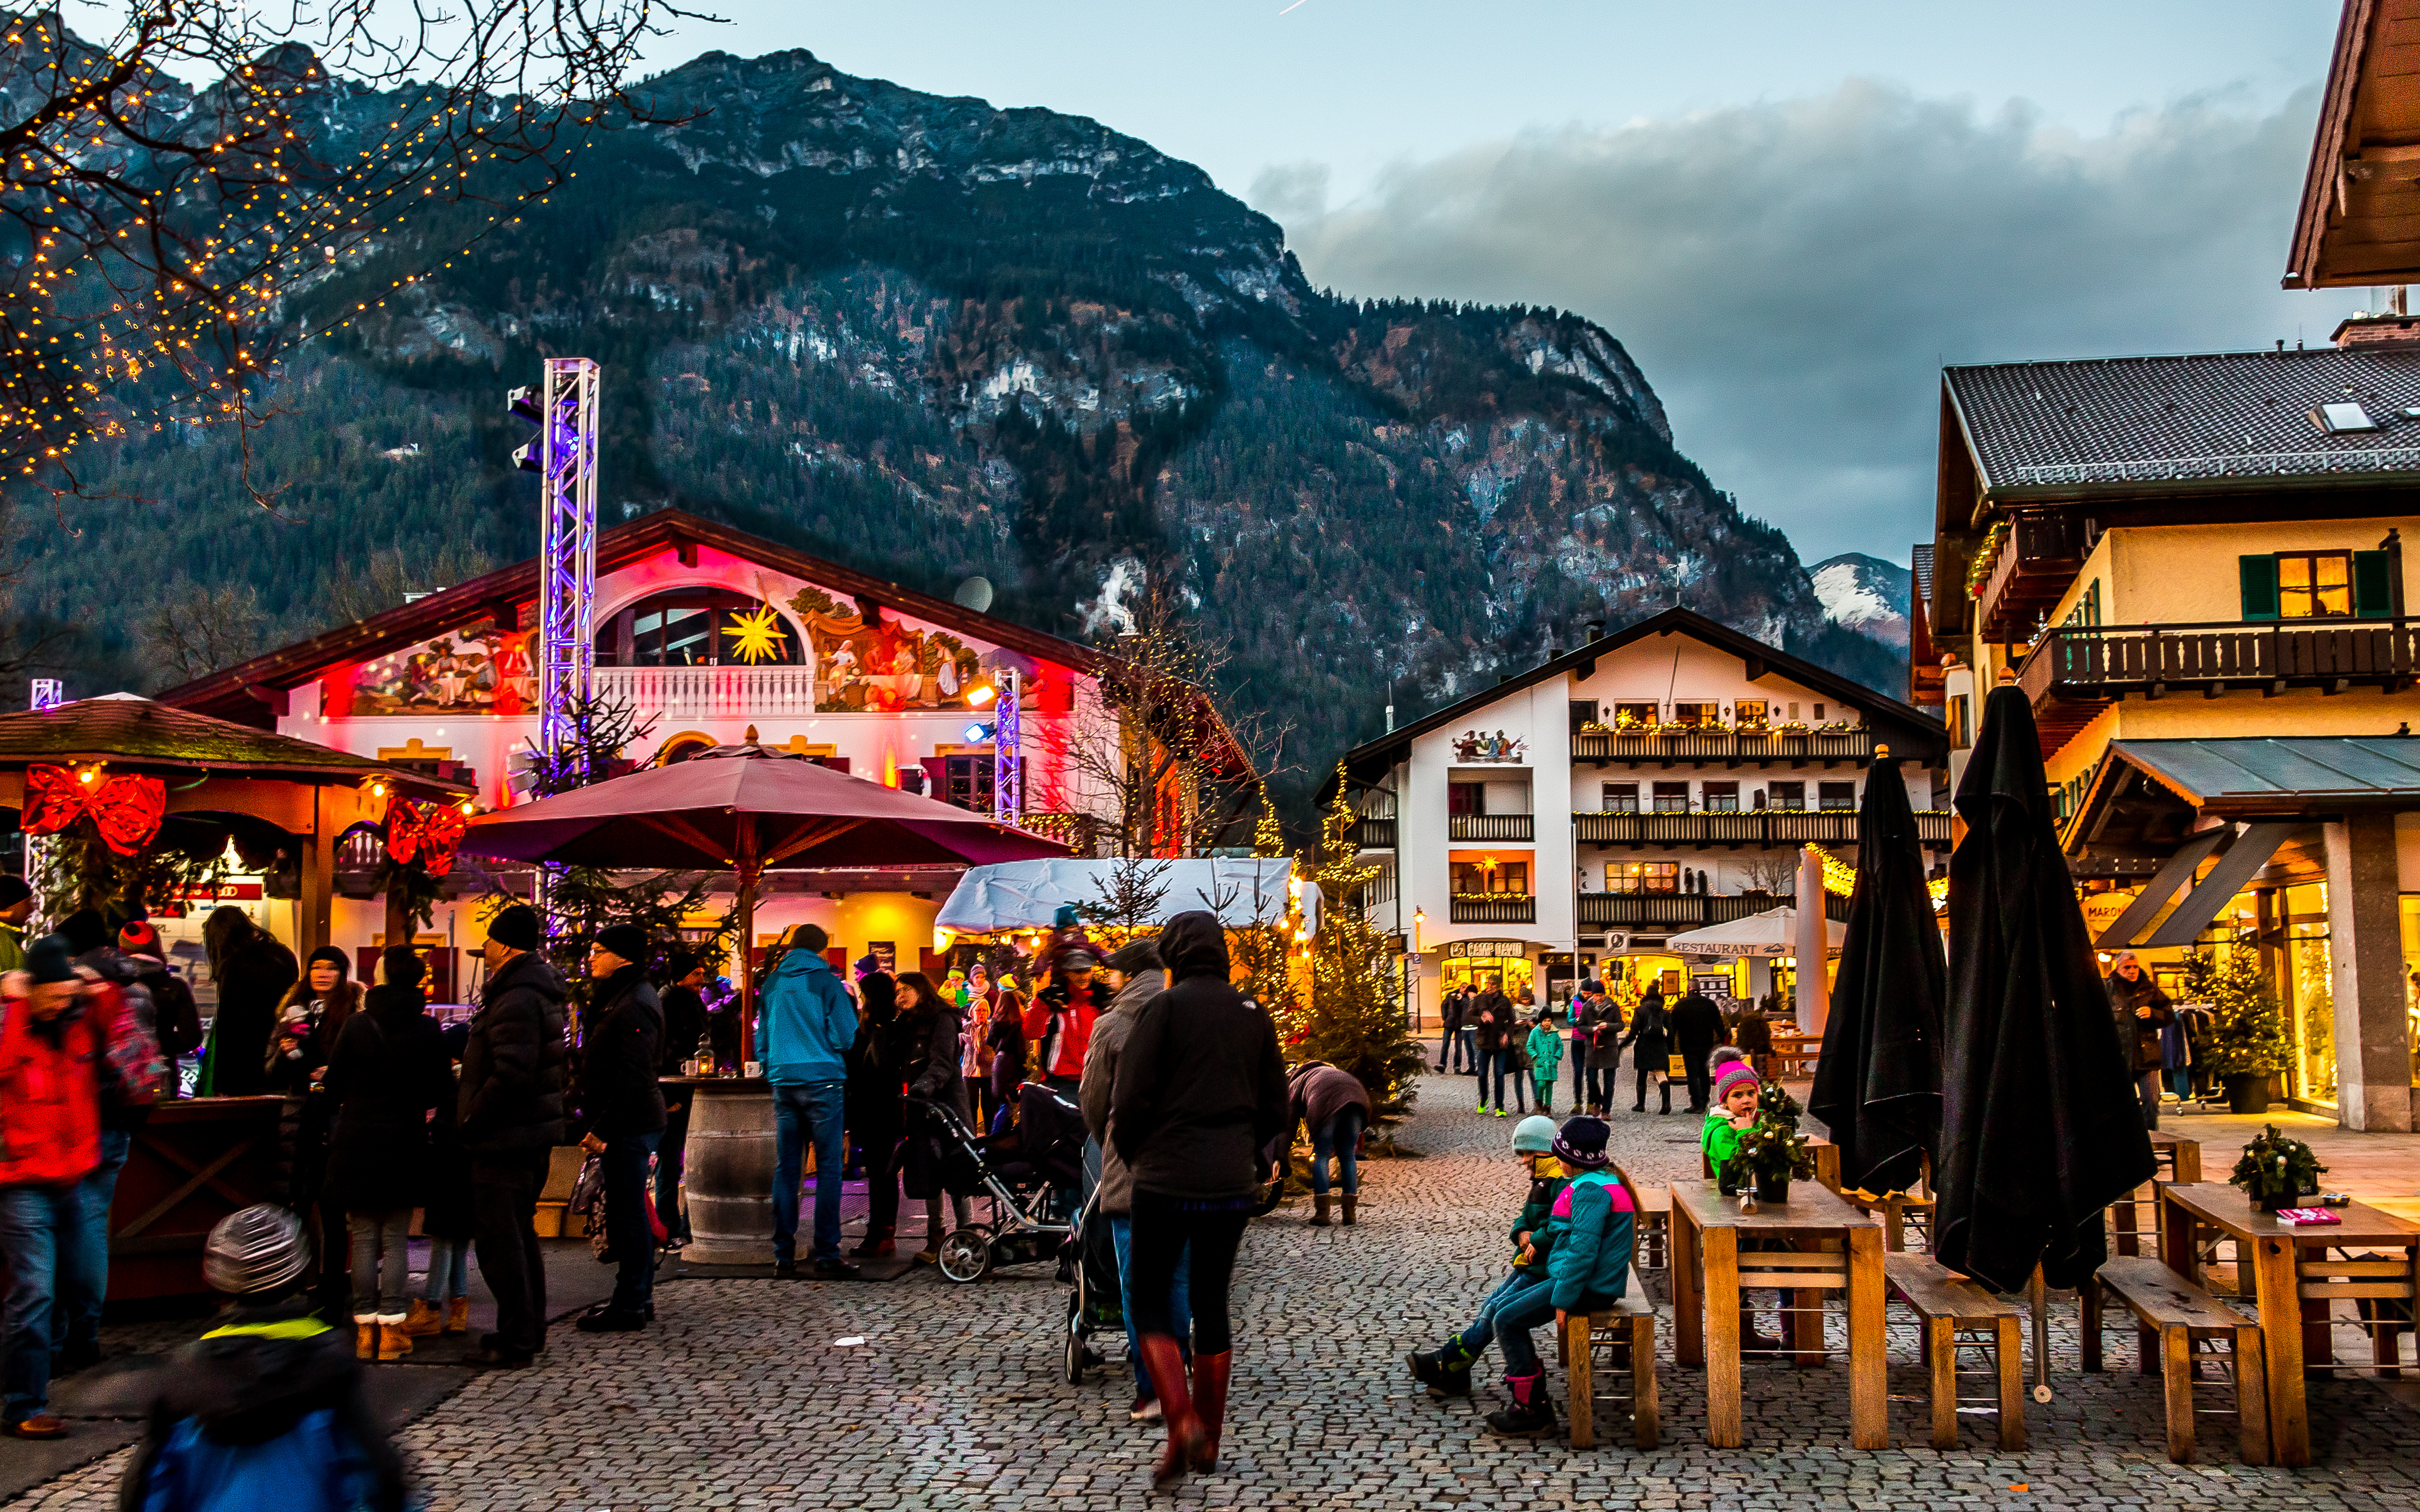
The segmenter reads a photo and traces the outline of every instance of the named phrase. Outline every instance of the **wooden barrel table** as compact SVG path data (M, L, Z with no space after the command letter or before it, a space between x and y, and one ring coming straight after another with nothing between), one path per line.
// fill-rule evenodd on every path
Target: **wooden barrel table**
M271 1199L277 1191L282 1099L275 1095L178 1100L160 1103L132 1137L129 1157L116 1183L109 1220L110 1257L107 1299L112 1302L209 1294L200 1265L204 1242L216 1222L245 1206Z
M682 1252L685 1261L702 1264L770 1264L773 1258L773 1193L776 1153L774 1111L768 1083L761 1078L668 1078L667 1082L693 1089L685 1152L685 1188L690 1242Z

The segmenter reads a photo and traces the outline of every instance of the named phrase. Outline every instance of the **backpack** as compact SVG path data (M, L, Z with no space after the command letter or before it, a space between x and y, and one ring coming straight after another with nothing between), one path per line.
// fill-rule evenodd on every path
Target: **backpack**
M116 995L120 1010L107 1025L101 1062L97 1068L104 1106L121 1109L147 1108L157 1104L171 1073L154 1029L150 994L137 981L120 985L110 983Z

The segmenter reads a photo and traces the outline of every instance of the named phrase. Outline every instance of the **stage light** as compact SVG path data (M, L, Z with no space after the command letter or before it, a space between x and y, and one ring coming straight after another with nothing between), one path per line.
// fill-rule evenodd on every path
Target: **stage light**
M971 743L983 743L992 740L993 732L990 726L979 723L967 726L964 732L965 739Z

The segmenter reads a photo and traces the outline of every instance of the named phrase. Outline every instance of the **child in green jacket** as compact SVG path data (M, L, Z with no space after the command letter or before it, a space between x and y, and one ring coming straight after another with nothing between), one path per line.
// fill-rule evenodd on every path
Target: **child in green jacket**
M1722 1179L1726 1164L1738 1154L1743 1134L1756 1123L1758 1096L1761 1088L1761 1078L1741 1052L1729 1046L1717 1050L1710 1069L1714 1074L1714 1108L1709 1113L1700 1133L1707 1168L1715 1179Z
M1547 1275L1544 1284L1510 1297L1499 1306L1495 1319L1497 1342L1503 1354L1511 1405L1485 1420L1490 1432L1507 1436L1534 1437L1555 1431L1557 1420L1530 1331L1551 1320L1559 1328L1569 1314L1604 1312L1626 1294L1635 1238L1635 1206L1628 1188L1607 1156L1608 1127L1602 1119L1581 1117L1566 1122L1555 1142L1552 1154L1572 1176L1554 1204L1548 1225Z
M1538 1112L1542 1115L1552 1114L1552 1096L1559 1078L1559 1064L1564 1052L1564 1041L1555 1020L1554 1009L1550 1006L1541 1011L1538 1021L1529 1030L1526 1041Z

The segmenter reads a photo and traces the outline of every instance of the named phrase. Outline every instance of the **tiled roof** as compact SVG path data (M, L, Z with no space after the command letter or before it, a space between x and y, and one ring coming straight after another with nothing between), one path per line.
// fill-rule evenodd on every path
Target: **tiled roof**
M1989 490L2265 477L2420 474L2420 349L2330 348L1994 364L1947 368L1944 377ZM2329 434L2310 418L2316 406L2350 400L2363 406L2378 431Z
M206 768L230 774L251 773L343 784L376 773L408 786L439 794L463 791L460 786L307 741L256 730L147 700L103 698L72 702L46 709L0 716L0 767L100 758L129 767Z

